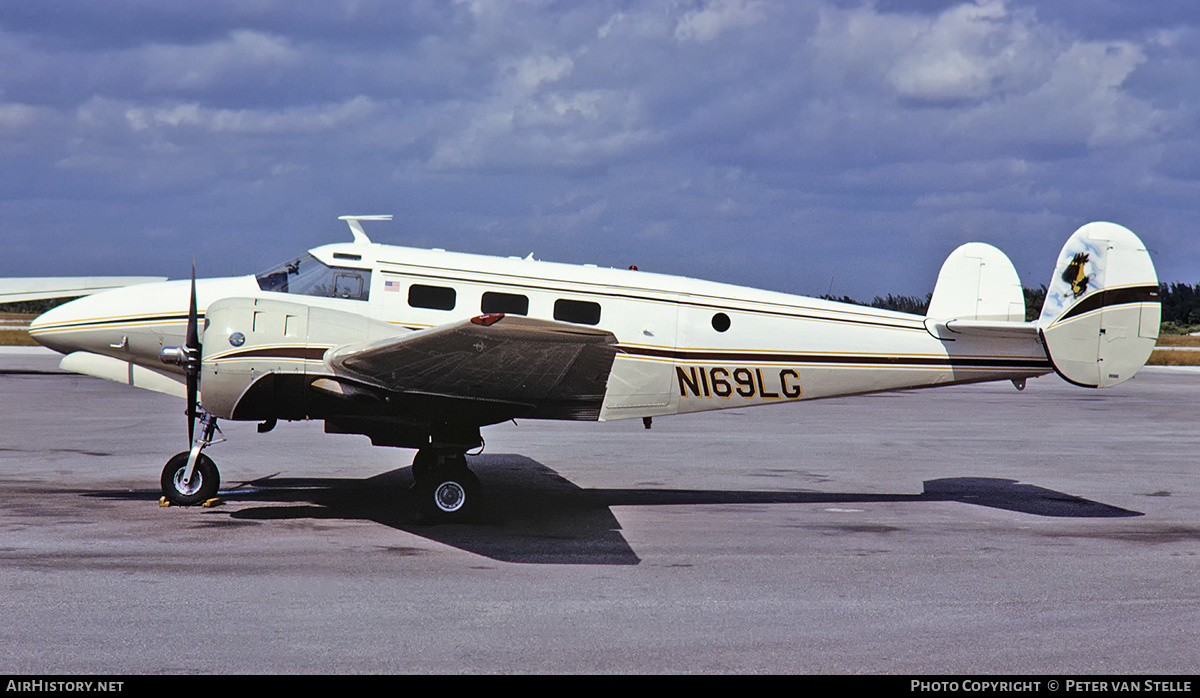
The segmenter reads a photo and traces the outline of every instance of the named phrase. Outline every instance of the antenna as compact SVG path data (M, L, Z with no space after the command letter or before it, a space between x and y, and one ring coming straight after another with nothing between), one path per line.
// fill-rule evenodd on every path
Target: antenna
M368 220L373 221L390 221L394 218L392 214L384 214L380 215L347 215L339 216L339 220L346 221L351 230L353 237L355 243L368 244L372 243L365 233L360 221Z

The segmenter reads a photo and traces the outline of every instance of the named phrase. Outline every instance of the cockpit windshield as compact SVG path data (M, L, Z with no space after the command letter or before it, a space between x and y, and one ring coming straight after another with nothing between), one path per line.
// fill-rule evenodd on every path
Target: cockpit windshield
M308 253L299 258L276 266L256 275L260 288L264 291L360 300L368 300L371 274L370 270L327 266Z

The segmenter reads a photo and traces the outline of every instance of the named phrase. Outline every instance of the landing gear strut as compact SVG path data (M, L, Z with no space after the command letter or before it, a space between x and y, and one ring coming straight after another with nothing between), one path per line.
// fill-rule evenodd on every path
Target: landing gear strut
M216 417L205 413L200 416L202 429L200 437L194 441L190 451L178 453L168 461L162 473L161 484L164 497L172 503L186 506L199 504L212 498L217 494L220 483L219 471L211 458L200 452L206 447L224 439L214 439L214 435L218 430Z
M426 447L418 451L412 466L414 481L412 492L417 498L422 514L430 521L441 523L463 522L472 520L478 512L481 495L480 481L467 467L464 453L460 451L450 451Z

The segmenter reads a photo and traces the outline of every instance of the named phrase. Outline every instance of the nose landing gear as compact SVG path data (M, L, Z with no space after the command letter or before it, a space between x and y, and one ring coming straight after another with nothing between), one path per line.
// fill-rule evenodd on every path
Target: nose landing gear
M161 481L163 496L171 503L184 506L200 504L216 496L220 483L219 471L211 458L201 452L204 448L225 439L213 439L218 430L216 417L205 413L201 415L201 436L195 440L190 451L178 453L169 460L163 470Z
M220 479L219 472L213 461L206 455L200 454L194 464L190 478L187 474L189 452L181 452L169 460L163 471L161 484L164 495L171 503L184 506L200 504L214 497L219 489Z

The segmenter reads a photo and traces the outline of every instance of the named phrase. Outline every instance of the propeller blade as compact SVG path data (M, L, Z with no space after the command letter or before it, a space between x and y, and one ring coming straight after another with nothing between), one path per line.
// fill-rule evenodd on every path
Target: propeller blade
M185 345L188 355L188 362L186 367L187 389L187 405L189 444L193 443L194 439L195 424L198 411L198 382L202 347L198 335L198 316L196 287L195 264L193 259L192 267L189 312Z
M189 309L186 343L187 349L200 349L200 344L198 336L198 314L197 305L196 286L195 265L193 260L191 276L190 304Z

